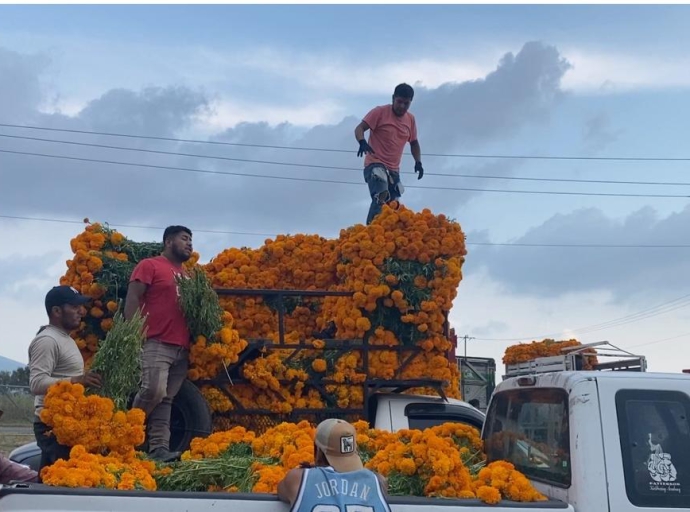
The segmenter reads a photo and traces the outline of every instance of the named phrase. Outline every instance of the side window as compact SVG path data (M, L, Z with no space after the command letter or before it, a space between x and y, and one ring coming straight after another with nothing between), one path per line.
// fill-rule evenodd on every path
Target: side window
M685 393L674 391L623 390L616 393L616 405L627 497L632 504L639 507L670 508L690 508L690 424L689 420L690 408L690 397Z
M469 425L481 430L484 422L484 414L473 408L459 406L451 404L440 404L418 403L416 404L410 404L405 407L405 414L408 418L409 428L422 430L449 422L461 423Z
M486 422L483 434L488 462L499 460L506 460L514 464L516 468L532 479L563 487L569 487L571 482L569 430L568 403L568 395L563 389L532 388L505 391L495 395Z

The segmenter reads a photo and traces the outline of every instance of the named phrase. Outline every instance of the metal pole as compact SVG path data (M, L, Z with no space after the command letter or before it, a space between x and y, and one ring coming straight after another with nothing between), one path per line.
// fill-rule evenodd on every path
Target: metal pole
M465 400L465 381L463 371L467 364L467 343L468 339L476 339L467 335L467 334L463 336L464 344L464 356L460 367L461 391L462 399Z

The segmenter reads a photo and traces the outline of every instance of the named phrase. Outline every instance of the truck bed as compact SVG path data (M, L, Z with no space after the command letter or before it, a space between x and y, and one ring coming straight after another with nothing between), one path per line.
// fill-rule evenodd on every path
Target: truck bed
M0 486L0 511L5 512L38 512L49 511L80 512L149 512L154 511L177 512L230 512L240 510L244 512L289 512L288 505L279 501L275 495L261 494L179 492L117 491L94 489L76 489L48 486L37 484L23 484L15 486ZM449 508L460 508L465 509L485 507L497 512L527 510L573 512L573 508L565 503L553 500L533 503L523 503L503 501L496 505L488 505L478 500L463 500L415 497L391 497L389 501L393 512L419 512L423 508L424 512L450 512Z

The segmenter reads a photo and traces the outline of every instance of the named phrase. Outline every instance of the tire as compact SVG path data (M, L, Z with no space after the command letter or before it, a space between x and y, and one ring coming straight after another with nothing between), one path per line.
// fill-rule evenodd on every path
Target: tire
M179 392L173 400L171 415L171 428L170 451L184 451L188 449L193 438L198 437L208 437L213 431L211 411L205 398L196 386L190 380L185 380Z

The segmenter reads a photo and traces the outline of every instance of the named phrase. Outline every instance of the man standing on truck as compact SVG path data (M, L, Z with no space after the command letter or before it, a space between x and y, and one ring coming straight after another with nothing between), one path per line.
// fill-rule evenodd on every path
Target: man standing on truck
M387 483L384 477L370 470L364 468L357 449L356 431L353 425L341 419L327 419L317 426L315 438L315 467L291 469L278 485L278 499L291 504L291 512L311 512L318 507L326 507L330 510L335 506L342 512L354 509L363 510L362 506L372 512L390 512L390 508L386 500Z
M56 437L50 433L51 428L40 420L40 414L43 408L44 396L51 385L64 380L90 387L98 388L101 384L101 376L93 372L84 373L84 360L76 343L68 333L78 328L85 312L84 306L91 298L82 295L75 289L69 286L55 286L45 296L45 307L49 320L49 324L40 328L36 336L31 342L28 350L30 379L30 391L35 397L34 403L35 415L33 427L38 446L41 450L40 469L54 463L59 459L68 460L70 448L58 443Z
M190 341L190 333L178 300L179 294L175 277L186 274L183 265L192 255L192 231L185 226L167 226L163 236L164 249L161 255L139 261L131 276L125 303L124 317L129 320L139 308L146 319L147 336L142 353L142 380L140 389L133 402L133 407L142 409L147 416L149 454L150 458L163 462L167 462L178 459L182 453L170 450L170 427L172 403L187 376Z
M371 223L375 216L381 211L382 205L397 200L402 194L404 190L400 180L400 163L405 144L409 141L412 155L415 161L415 171L418 175L418 180L422 178L424 173L421 161L421 151L417 135L416 119L408 111L414 96L414 89L404 82L395 88L391 104L376 107L369 112L355 129L355 137L359 144L358 157L365 155L364 179L368 185L372 200L367 218L367 225ZM372 130L368 141L364 138L364 134L368 130Z

